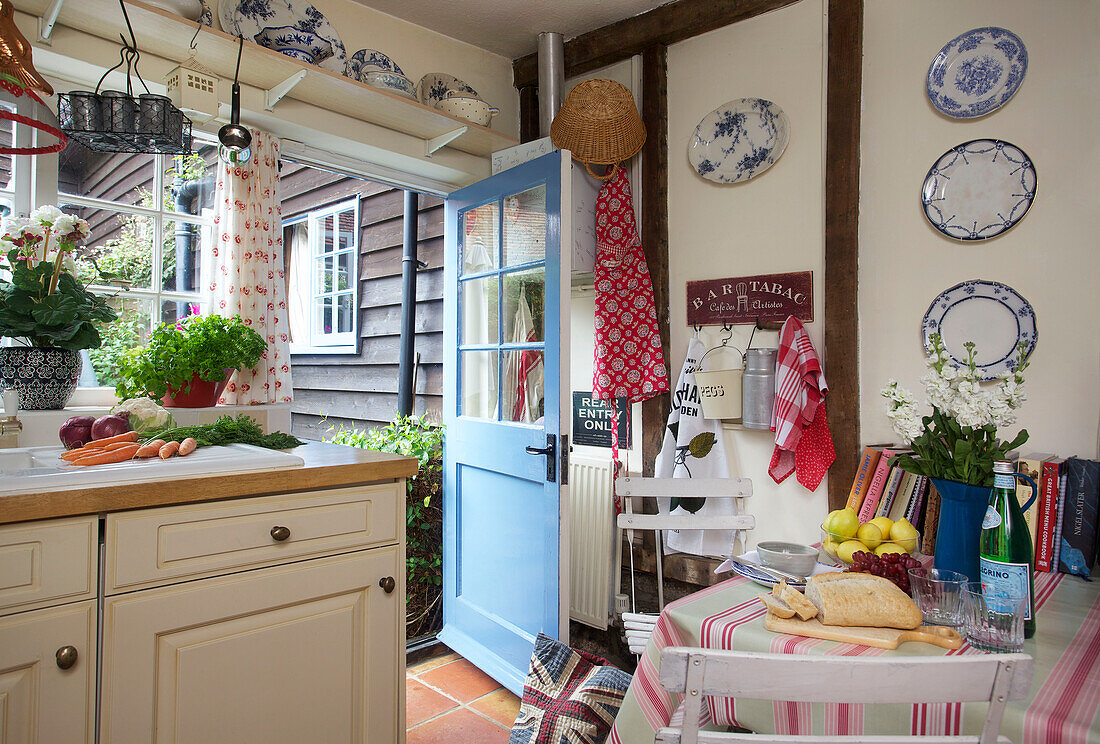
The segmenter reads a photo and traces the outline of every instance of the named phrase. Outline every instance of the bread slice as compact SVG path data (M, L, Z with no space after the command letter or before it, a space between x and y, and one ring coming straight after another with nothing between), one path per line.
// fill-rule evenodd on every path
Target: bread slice
M921 612L913 600L887 579L866 573L843 572L819 574L808 579L805 597L819 610L819 619L824 625L887 627L903 629L912 629L921 625L923 618Z
M785 581L782 582L773 589L773 595L777 589L780 593L779 596L786 604L792 608L801 620L808 620L818 616L818 609L802 593L795 589L786 585Z
M759 595L759 599L763 602L771 613L781 618L790 618L795 615L795 611L786 603L770 594Z

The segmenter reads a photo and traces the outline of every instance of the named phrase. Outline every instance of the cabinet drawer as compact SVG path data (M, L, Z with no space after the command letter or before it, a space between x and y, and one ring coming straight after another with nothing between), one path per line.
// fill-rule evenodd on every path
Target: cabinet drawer
M394 542L403 534L405 494L403 480L393 483L167 508L161 508L107 515L105 593L111 594L193 578L198 578Z
M96 591L98 536L98 517L91 516L76 518L0 526L0 616L50 605L93 598Z

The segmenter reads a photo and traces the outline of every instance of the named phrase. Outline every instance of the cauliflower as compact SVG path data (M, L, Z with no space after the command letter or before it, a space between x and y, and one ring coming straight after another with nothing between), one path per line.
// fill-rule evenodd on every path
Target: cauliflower
M124 401L112 408L111 413L116 415L124 413L129 415L129 423L132 430L142 434L159 432L174 427L175 423L171 413L149 398L135 398Z

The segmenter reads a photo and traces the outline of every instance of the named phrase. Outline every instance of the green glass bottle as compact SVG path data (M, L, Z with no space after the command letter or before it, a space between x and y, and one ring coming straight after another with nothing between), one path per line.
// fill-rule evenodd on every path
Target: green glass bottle
M1034 569L1032 539L1015 493L1016 489L1015 474L1012 463L1008 461L995 461L994 466L994 485L985 517L979 545L980 570L983 592L986 596L1027 594L1024 632L1025 639L1032 637L1035 631L1034 602Z

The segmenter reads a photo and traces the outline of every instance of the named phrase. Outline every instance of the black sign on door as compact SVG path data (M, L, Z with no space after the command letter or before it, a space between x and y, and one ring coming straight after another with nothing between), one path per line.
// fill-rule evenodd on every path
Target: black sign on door
M611 448L611 442L613 413L608 400L594 399L591 392L573 392L572 444ZM618 428L618 444L620 449L627 449L631 447L630 405L625 397L617 400Z

